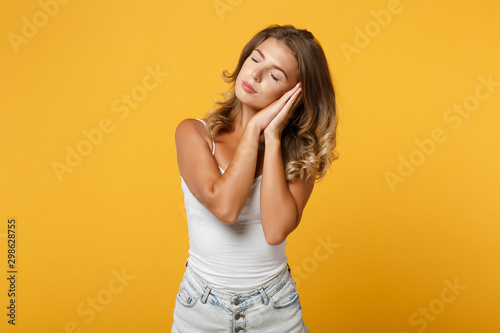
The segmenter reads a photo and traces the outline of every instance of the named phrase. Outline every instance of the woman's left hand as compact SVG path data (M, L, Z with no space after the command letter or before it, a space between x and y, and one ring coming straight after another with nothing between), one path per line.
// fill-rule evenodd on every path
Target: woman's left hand
M280 139L282 133L293 113L301 101L301 93L302 91L299 83L299 86L287 102L285 106L281 109L279 113L275 116L264 130L263 132L264 140L267 138L275 138Z

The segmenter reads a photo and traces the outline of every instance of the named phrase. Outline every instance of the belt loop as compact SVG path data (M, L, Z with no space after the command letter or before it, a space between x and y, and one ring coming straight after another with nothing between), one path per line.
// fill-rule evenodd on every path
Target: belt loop
M205 304L210 293L211 289L211 288L207 286L204 294L202 298L201 299L201 303L204 304Z
M264 301L265 305L268 305L269 303L268 297L267 296L265 292L262 287L259 287L258 290L260 293Z

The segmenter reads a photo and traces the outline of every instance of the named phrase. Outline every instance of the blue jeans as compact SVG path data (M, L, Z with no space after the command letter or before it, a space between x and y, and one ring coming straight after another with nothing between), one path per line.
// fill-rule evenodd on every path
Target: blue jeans
M188 266L184 275L176 300L174 311L174 321L171 333L205 333L214 332L221 333L225 332L250 333L264 332L269 333L305 333L310 332L302 320L302 311L299 297L294 281L286 267L277 276L257 289L245 293L235 294L224 293L211 288Z

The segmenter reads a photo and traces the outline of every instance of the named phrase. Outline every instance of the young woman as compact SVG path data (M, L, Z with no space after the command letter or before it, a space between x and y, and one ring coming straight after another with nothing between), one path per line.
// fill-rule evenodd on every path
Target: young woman
M243 49L237 67L233 73L224 72L225 81L232 85L224 101L202 119L186 119L179 124L175 134L178 162L188 221L190 248L186 271L177 295L172 332L192 333L199 332L272 332L289 333L309 331L302 319L302 311L298 294L288 266L285 250L287 237L299 224L304 209L316 181L321 179L333 160L337 158L335 154L337 118L334 91L327 62L321 46L310 32L289 26L273 25L255 35Z

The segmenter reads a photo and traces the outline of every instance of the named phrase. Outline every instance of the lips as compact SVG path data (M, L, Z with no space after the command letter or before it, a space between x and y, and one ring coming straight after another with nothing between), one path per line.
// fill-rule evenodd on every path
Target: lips
M252 86L252 85L245 81L243 81L242 84L243 89L247 92L252 94L256 93L255 89Z

